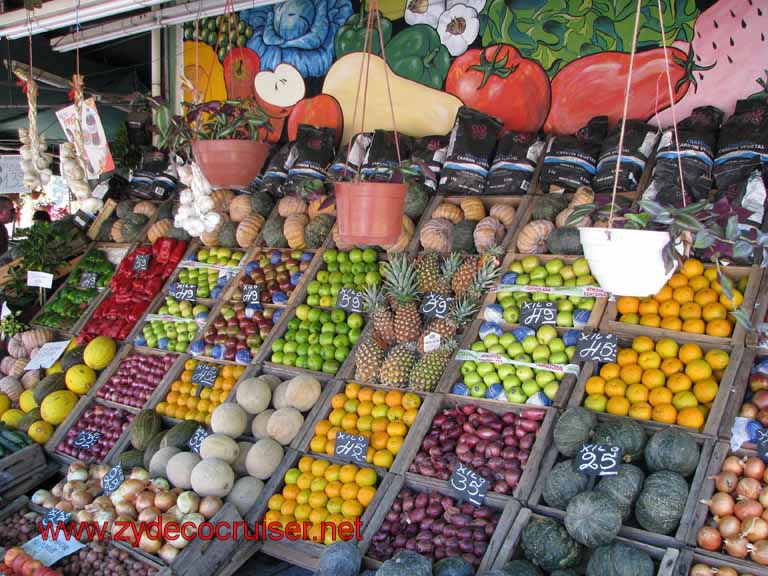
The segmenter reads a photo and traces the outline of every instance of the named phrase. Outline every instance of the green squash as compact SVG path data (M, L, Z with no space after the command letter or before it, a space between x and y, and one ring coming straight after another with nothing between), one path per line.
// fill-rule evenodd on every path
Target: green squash
M565 510L569 502L573 497L587 489L590 477L575 470L575 461L570 459L555 464L550 473L546 476L542 493L542 496L546 504L557 509Z
M621 512L619 506L611 496L598 492L584 492L572 498L566 509L565 526L568 532L574 540L590 548L609 544L615 540L621 528L622 521Z
M135 202L128 200L124 200L119 202L115 210L115 213L118 218L124 219L131 214L133 214L133 210Z
M557 228L548 236L546 241L548 253L552 254L571 255L583 255L583 248L580 241L580 234L578 229L574 227Z
M125 224L126 222L136 226L141 227L145 226L149 220L149 218L147 215L139 213L132 213L127 215L123 219Z
M502 568L502 572L510 576L542 576L542 571L529 561L517 559L519 560L513 560L505 564Z
M38 408L34 408L26 413L19 420L16 425L17 430L22 431L27 431L31 425L38 421L42 420L41 410Z
M236 231L238 223L229 221L222 224L219 228L217 234L217 242L219 246L229 248L237 248L238 246L236 239Z
M563 568L571 568L579 565L582 555L582 550L580 546L568 533L564 526L556 520L549 518L532 518L521 534L521 546L526 558L537 564L545 571L551 571Z
M339 541L325 548L320 557L318 569L316 576L357 576L361 566L362 560L362 556L359 548L352 541Z
M646 465L649 471L653 472L665 470L675 472L685 477L691 476L695 471L699 462L700 450L693 436L683 430L675 428L669 428L654 434L647 442L644 453Z
M73 366L84 363L84 356L85 344L74 348L68 352L65 353L60 362L62 369L65 372Z
M623 462L631 462L639 460L643 454L643 450L646 444L646 434L641 424L631 419L602 421L597 427L592 442L599 444L604 444L617 446L622 449Z
M644 485L635 505L635 518L642 528L649 531L662 534L672 534L677 528L685 508L689 492L689 488L683 476L675 472L667 471L660 471L652 474L646 478Z
M619 542L610 545L599 547L593 551L586 568L586 576L653 576L656 572L652 558L642 550L623 543Z
M465 219L453 226L452 231L451 249L454 251L468 253L472 253L476 252L473 234L478 221Z
M305 241L307 248L312 249L320 248L331 231L335 222L334 218L327 214L319 214L309 222L305 228L304 233Z
M411 551L403 550L382 564L376 572L377 576L432 576L432 564L430 560L421 555Z
M182 228L172 227L166 232L165 237L178 240L182 240L189 241L192 237Z
M157 206L157 210L155 214L156 220L167 219L173 219L173 207L172 202L163 202Z
M568 457L573 457L585 442L589 441L597 422L596 416L593 412L582 407L573 407L565 410L555 425L554 432L554 443L560 453Z
M56 372L45 377L37 383L33 389L33 396L37 406L41 406L45 397L54 392L61 391L67 389L65 382L65 372Z
M175 425L164 434L158 448L171 447L175 447L183 450L187 450L187 444L195 432L199 425L196 421L187 420Z
M95 240L99 242L107 242L111 241L111 230L113 226L117 219L115 218L110 218L103 222L99 229L97 236Z
M271 248L288 248L288 243L283 233L284 219L276 212L267 219L267 220L262 230L262 236L266 245Z
M532 212L532 216L531 220L545 219L554 222L557 215L568 206L568 200L564 195L554 194L545 194L534 198L535 204Z
M144 452L137 450L128 450L120 454L119 461L125 471L129 471L133 468L138 467L140 468L144 466L143 462Z
M623 522L627 521L631 515L633 506L639 495L643 487L645 476L644 472L637 466L630 464L621 464L616 475L601 477L596 487L596 491L607 494L613 498L618 505L621 512Z
M433 576L474 576L475 571L472 565L466 562L463 558L457 557L451 557L449 558L444 558L435 563L433 567Z
M127 220L123 220L120 229L120 233L122 237L124 242L131 242L136 241L139 237L145 225L131 222Z
M148 409L141 412L135 416L130 426L130 442L134 449L139 450L145 450L153 438L160 432L162 425L162 420L159 414L156 413L154 409Z
M423 213L429 201L429 195L426 187L421 185L411 185L408 188L404 206L404 211L407 216L416 222Z
M265 191L256 191L251 196L251 203L252 209L266 219L268 218L275 204L273 197Z

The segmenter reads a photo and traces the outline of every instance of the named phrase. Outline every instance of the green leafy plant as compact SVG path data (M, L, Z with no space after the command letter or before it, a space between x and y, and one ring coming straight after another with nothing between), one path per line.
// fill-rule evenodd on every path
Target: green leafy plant
M21 322L19 319L22 311L18 310L16 312L12 312L0 321L0 333L2 333L4 337L12 337L19 333L23 332L29 329L29 326Z

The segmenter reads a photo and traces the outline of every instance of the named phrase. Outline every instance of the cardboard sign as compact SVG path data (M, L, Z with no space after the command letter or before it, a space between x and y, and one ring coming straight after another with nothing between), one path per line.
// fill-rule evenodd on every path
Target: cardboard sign
M768 463L768 429L764 428L757 431L756 436L756 440L758 456L765 462Z
M200 448L202 443L209 434L206 428L202 427L198 427L195 431L190 439L187 444L191 451L199 455Z
M335 440L334 456L351 463L360 464L366 464L366 457L369 443L367 437L348 433L337 432Z
M151 258L151 254L136 254L133 264L133 270L137 272L145 271L148 269Z
M32 287L46 288L49 289L52 287L54 276L48 273L36 271L27 271L27 286Z
M620 447L611 445L586 444L578 451L576 459L576 467L578 472L588 475L595 476L599 476L614 475L618 474L619 466L621 462L622 451Z
M83 103L80 122L85 154L86 158L83 159L88 179L96 179L103 173L113 171L115 166L94 98L87 98ZM74 142L75 127L77 120L77 115L75 105L71 105L56 112L56 115L69 142Z
M24 173L21 163L22 159L20 155L0 155L0 194L17 194L26 193L27 191L23 181L24 177Z
M191 379L192 383L207 387L212 387L219 373L219 367L214 365L198 363L195 368Z
M537 328L543 325L556 325L557 307L555 303L547 301L545 302L522 302L520 308L519 323L526 326Z
M54 508L49 508L43 516L41 522L43 526L50 524L56 525L60 523L64 524L68 524L71 520L71 514L68 512Z
M43 368L50 368L61 356L69 345L71 341L65 340L66 341L51 342L44 344L27 364L24 370L31 370Z
M124 472L120 463L119 463L112 467L102 479L102 486L104 495L109 496L119 488L125 480Z
M432 292L427 292L423 298L419 310L420 314L428 318L432 318L445 319L445 318L454 299L450 297L446 297Z
M45 566L50 567L61 559L74 553L86 546L79 542L73 535L67 540L61 533L59 538L55 540L49 538L45 541L40 534L20 547L28 554L38 560Z
M456 498L462 501L468 501L476 506L482 506L490 484L488 480L469 467L465 466L460 462L457 462L456 467L449 480L449 484Z
M242 292L242 302L246 304L260 304L260 299L261 288L259 285L249 284L244 284Z
M588 334L581 333L579 336L573 360L578 362L585 361L593 361L601 363L616 362L618 345L617 337L613 334L594 333Z
M441 345L441 335L435 332L431 332L424 337L424 352L430 352L439 349Z
M96 288L97 280L97 274L92 272L83 272L81 275L78 286L83 289L89 289Z
M337 295L335 306L350 313L360 313L364 312L363 296L361 292L351 289L345 288L341 288Z
M170 285L169 295L179 301L189 301L193 302L196 301L197 285L195 284L177 282Z
M85 429L87 430L81 430L76 436L74 440L73 444L76 448L83 449L88 449L92 447L97 443L100 438L100 432Z

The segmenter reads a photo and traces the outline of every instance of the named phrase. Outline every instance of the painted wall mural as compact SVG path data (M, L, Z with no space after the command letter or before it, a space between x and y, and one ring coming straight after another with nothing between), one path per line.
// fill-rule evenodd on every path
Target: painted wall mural
M595 115L607 115L613 124L621 118L636 8L636 0L380 0L385 63L377 33L373 45L365 129L392 128L384 73L389 70L398 129L416 137L450 132L458 108L463 104L500 118L507 130L573 133ZM366 0L299 0L289 1L185 25L185 76L204 99L255 97L273 117L271 139L294 138L298 123L335 127L345 141L362 127L351 126L365 34ZM660 0L644 0L628 116L668 126L672 121L663 42L664 35L678 121L699 105L714 105L730 116L738 99L768 97L768 0Z

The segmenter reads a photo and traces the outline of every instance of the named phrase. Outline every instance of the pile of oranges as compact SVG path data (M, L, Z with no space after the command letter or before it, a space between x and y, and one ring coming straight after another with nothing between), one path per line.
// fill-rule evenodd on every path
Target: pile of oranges
M409 429L415 419L421 404L421 397L414 393L394 389L386 391L367 387L351 382L346 385L344 392L334 395L331 400L331 410L327 417L316 424L314 436L310 442L311 452L334 455L336 432L343 432L364 436L369 439L369 447L365 461L381 468L389 469L402 446Z
M327 460L306 455L300 458L296 468L289 469L284 476L284 487L281 493L272 495L268 502L268 511L265 516L266 526L271 522L278 522L284 526L290 522L312 522L312 527L306 532L307 540L329 544L333 542L333 530L326 529L324 535L321 528L321 522L332 523L338 527L342 522L352 523L363 514L375 495L378 478L375 470L350 464L341 465L332 463Z
M680 271L674 274L660 291L652 297L642 299L624 296L617 299L617 309L620 315L619 322L680 331L695 334L705 334L716 337L730 337L733 331L734 321L731 313L741 305L748 277L741 279L734 288L732 300L727 297L717 279L717 271L715 267L705 268L700 260L690 259L685 262Z
M592 411L601 412L699 429L703 427L710 409L717 395L724 370L728 365L730 358L726 351L714 348L704 353L696 343L679 344L671 339L663 339L656 342L646 336L639 336L632 341L631 348L619 349L616 362L604 364L597 374L587 380L584 406Z
M245 366L225 365L214 365L219 368L219 373L212 387L199 385L192 382L192 376L198 363L196 359L188 359L184 365L184 369L178 379L173 382L164 400L157 405L155 409L158 414L180 420L193 420L205 425L209 425L211 421L211 416L216 407L225 401L238 380L245 370Z

